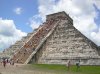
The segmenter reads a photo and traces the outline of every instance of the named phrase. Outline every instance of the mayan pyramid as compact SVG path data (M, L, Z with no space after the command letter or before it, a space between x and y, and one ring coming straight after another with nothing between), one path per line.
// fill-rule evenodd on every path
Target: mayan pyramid
M9 58L13 56L25 43L31 36L31 35L35 33L33 31L32 33L28 33L26 37L22 37L22 39L15 42L15 44L11 45L9 48L5 49L4 54L5 56Z
M16 53L15 50L11 58L16 62L19 63L27 64L28 63L33 63L50 64L66 64L70 59L71 61L71 63L74 64L78 61L80 60L82 65L100 65L100 47L99 47L93 42L86 37L79 31L73 26L73 20L63 11L64 12L60 12L52 14L46 16L46 22L45 22L33 33L28 37L27 37L25 42L25 39L21 46L20 46L19 42L17 46ZM12 49L8 48L10 49L8 50L14 50ZM18 47L19 46L21 47Z

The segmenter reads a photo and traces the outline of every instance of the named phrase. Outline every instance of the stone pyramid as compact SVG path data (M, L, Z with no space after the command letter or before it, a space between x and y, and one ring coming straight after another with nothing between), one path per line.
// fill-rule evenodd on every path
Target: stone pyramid
M66 64L70 59L71 61L71 63L74 64L78 61L80 60L82 65L100 65L100 48L94 43L86 37L79 31L73 26L73 20L63 11L64 12L60 12L52 14L46 16L46 22L45 22L29 37L27 39L16 51L11 58L16 62L19 63L27 64L28 63L34 63L51 64ZM20 45L19 42L18 44Z
M11 45L9 48L5 49L4 53L2 55L7 56L5 57L10 58L20 49L31 36L31 35L35 33L33 31L32 33L28 33L26 37L22 37L22 39L15 42L15 44ZM4 56L2 56L2 57L3 57Z
M36 63L49 64L66 64L70 59L71 61L71 63L74 64L78 61L80 60L82 65L100 65L100 49L99 51L98 46L86 37L79 31L73 26L73 20L64 12L61 12L53 14L47 16L47 20L56 19L57 19L58 24L54 24L57 26L53 28L53 31L41 46L38 50L33 57L33 61L34 59Z

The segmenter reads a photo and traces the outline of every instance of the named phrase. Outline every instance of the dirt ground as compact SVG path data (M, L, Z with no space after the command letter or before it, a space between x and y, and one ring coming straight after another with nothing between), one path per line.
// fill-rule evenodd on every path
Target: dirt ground
M35 69L30 67L27 65L17 64L13 65L7 64L5 68L4 68L2 64L0 64L0 74L56 74L51 72L41 71L35 70Z

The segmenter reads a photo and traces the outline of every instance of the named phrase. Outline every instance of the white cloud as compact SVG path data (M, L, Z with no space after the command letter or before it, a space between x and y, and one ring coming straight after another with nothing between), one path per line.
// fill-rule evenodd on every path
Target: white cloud
M0 50L2 50L6 48L15 42L17 41L15 40L18 40L22 38L22 36L26 36L26 33L21 31L21 30L16 29L16 27L13 20L3 19L1 17L0 22Z
M94 1L94 5L95 3L96 5L100 10L100 0L92 0Z
M45 21L46 18L44 17L48 14L55 13L55 12L64 11L68 14L70 15L74 22L74 26L79 30L85 35L93 41L98 45L100 45L100 41L98 41L98 40L100 36L100 32L96 32L94 31L99 29L98 28L95 22L94 23L94 18L96 18L98 16L96 11L95 10L94 6L92 5L95 4L96 4L97 7L100 8L100 1L98 0L44 0L46 1L42 0L38 0L39 4L38 9L39 14L36 14L43 20L41 21ZM38 24L40 23L36 22L35 21L33 18L33 23Z
M96 34L96 32L92 32L91 35L93 41L100 46L100 27L99 30Z
M29 19L29 23L27 23L31 25L29 26L33 28L32 29L38 28L41 23L41 17L38 15L37 15L33 16L33 17Z
M19 15L22 13L22 8L20 7L18 7L14 9L14 12Z

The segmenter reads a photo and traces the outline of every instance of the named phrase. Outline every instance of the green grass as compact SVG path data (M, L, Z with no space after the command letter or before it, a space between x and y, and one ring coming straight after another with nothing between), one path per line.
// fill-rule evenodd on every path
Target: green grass
M50 71L51 72L52 71L56 73L57 74L100 74L100 66L81 66L79 70L77 72L77 70L76 66L71 66L70 70L68 71L67 67L64 65L57 65L51 64L53 65L45 64L32 64L32 68L33 67L38 70L46 71Z
M72 66L71 71L71 72L75 73L73 72L77 73L76 72L80 74L100 74L100 66L81 66L79 70L77 72L76 67L77 66Z
M44 64L33 64L34 67L40 69L46 70L50 70L61 71L59 70L64 71L68 70L67 69L66 66L62 65L58 65L52 64L54 65Z

